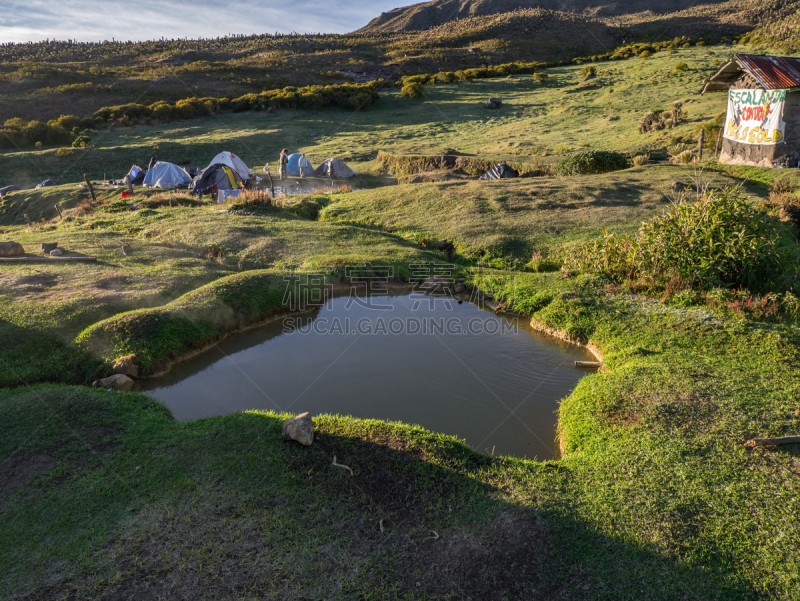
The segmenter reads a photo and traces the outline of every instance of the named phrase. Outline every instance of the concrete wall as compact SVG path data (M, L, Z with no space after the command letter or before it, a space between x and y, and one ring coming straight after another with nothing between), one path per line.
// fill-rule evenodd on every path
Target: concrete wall
M784 107L785 135L783 142L777 145L766 145L744 144L723 138L720 158L720 162L724 164L772 167L774 161L788 155L796 158L800 156L800 92L792 92L787 94ZM754 89L752 78L747 74L732 84L731 89Z

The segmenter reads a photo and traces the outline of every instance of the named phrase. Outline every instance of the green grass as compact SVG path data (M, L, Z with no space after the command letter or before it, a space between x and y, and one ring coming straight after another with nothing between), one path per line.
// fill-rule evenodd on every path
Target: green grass
M141 593L149 587L187 596L236 597L270 594L323 598L526 598L541 593L589 598L677 598L688 594L701 599L797 598L798 449L745 451L747 437L789 434L798 428L797 328L754 323L721 314L708 321L701 311L663 310L650 301L609 296L592 288L593 280L562 281L556 274L517 275L510 302L524 302L528 293L552 289L555 299L535 317L565 330L576 318L604 353L608 371L586 378L561 407L561 432L566 442L566 459L544 464L478 455L451 439L406 426L326 416L314 418L319 438L308 450L280 440L280 416L254 412L179 424L147 397L74 388L35 388L1 392L0 416L5 434L0 449L11 484L4 492L2 566L7 597L67 591L78 599ZM355 473L332 466L333 455ZM19 555L33 560L24 569ZM499 297L504 292L484 281Z
M395 154L460 154L492 160L553 163L567 152L583 147L637 153L649 151L660 152L676 141L692 141L695 127L725 110L725 94L695 95L707 77L719 68L714 62L743 47L683 48L672 54L658 52L651 58L597 63L598 79L581 85L581 65L549 68L550 80L544 85L534 82L531 74L509 78L424 86L423 99L402 99L398 89L382 90L382 99L375 107L355 113L332 108L316 112L285 110L271 114L256 112L219 115L205 119L167 124L98 130L92 137L97 150L77 149L72 158L56 158L54 148L0 153L1 183L31 186L50 176L58 181L80 181L85 172L93 179L123 177L133 163L146 164L151 156L183 165L203 166L224 148L242 157L254 169L276 160L282 147L305 153L314 165L331 156L340 157L359 171L374 173L379 149ZM642 135L638 133L639 118L649 110L667 110L674 100L682 100L688 115L685 122L676 128ZM501 97L505 107L494 112L483 108L488 97ZM673 65L681 60L690 66L687 72L675 73Z
M609 174L563 178L528 178L493 181L460 181L393 186L374 190L333 196L330 203L321 213L321 220L374 226L412 238L419 234L435 239L453 241L459 253L468 258L489 261L496 259L521 267L530 261L534 252L555 257L567 253L572 245L597 237L606 229L620 234L635 231L642 222L664 213L674 198L673 181L694 186L694 172L684 167L661 165L649 165ZM712 182L719 187L735 184L737 179L719 175ZM747 192L751 198L763 197L766 192L752 185Z
M64 223L37 225L29 233L23 226L6 229L33 255L42 241L56 241L66 250L98 257L97 263L51 264L4 264L0 273L0 349L0 387L45 381L81 383L91 380L99 361L76 350L72 341L87 327L119 313L162 306L214 280L250 270L267 268L313 270L321 269L336 275L348 265L362 265L368 261L377 265L394 265L399 278L408 273L408 264L444 258L445 254L426 251L407 241L385 233L348 226L329 226L276 211L263 215L246 217L215 212L217 204L208 207L151 209L134 212L94 212Z
M0 271L0 398L0 597L15 599L176 598L399 599L799 599L800 447L745 449L749 437L797 434L800 427L800 331L796 322L761 320L702 306L683 308L618 291L598 277L520 272L537 253L556 258L606 231L626 235L667 208L672 182L692 183L693 171L683 166L649 165L596 176L524 178L497 182L440 181L313 197L324 207L319 221L272 208L239 215L223 212L217 204L154 207L155 193L138 193L130 212L116 203L86 208L87 193L70 184L44 191L20 191L0 200L0 235L20 242L32 253L45 240L99 258L96 264L2 264ZM452 240L462 269L474 268L472 282L526 316L598 346L607 369L586 377L561 405L559 430L565 458L545 463L486 457L449 438L411 426L336 416L314 416L318 440L304 449L280 439L282 415L251 412L188 422L174 422L166 409L145 396L74 387L109 369L104 360L136 351L147 370L275 310L283 272L294 267L338 277L347 264L393 265L402 279L410 262L448 261L440 247ZM0 154L0 170L27 182L122 176L134 160L143 165L154 152L164 160L202 164L226 147L256 167L278 148L295 146L315 159L340 155L361 171L378 176L377 149L398 154L453 154L549 164L575 147L636 152L667 147L670 136L691 137L696 121L656 134L637 134L639 114L683 98L691 120L704 121L723 110L724 96L691 97L713 65L704 48L598 65L602 88L576 90L580 66L554 69L546 87L524 78L425 87L422 100L403 100L391 92L371 111L227 115L198 122L105 131L97 147L60 162L50 150ZM715 188L749 176L748 198L763 200L772 172L718 173ZM479 101L501 94L508 110L484 112ZM29 231L18 219L27 211L36 222ZM57 202L68 212L66 221L53 219ZM120 190L106 190L98 204L113 200ZM691 67L683 74L672 69L679 59ZM486 272L486 264L517 268Z

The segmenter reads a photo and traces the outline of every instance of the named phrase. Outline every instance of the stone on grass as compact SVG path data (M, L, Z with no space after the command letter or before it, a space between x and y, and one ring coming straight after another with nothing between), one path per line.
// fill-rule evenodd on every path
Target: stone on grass
M48 254L52 251L58 248L58 243L42 243L41 247L44 254Z
M312 419L310 413L306 412L284 422L282 435L284 440L293 440L305 446L309 446L313 443L314 436Z
M131 390L134 384L134 381L126 375L116 374L115 375L95 381L92 386L94 388L103 388L125 392Z
M5 257L10 257L24 255L25 251L22 245L16 242L0 242L0 256Z
M461 293L465 291L465 286L464 284L459 282L454 287L454 292L457 294Z
M59 256L63 255L63 253L60 249L56 248L56 249L50 251L50 255L53 256Z
M136 355L127 355L117 359L113 367L115 373L133 378L137 378L139 374L136 362Z

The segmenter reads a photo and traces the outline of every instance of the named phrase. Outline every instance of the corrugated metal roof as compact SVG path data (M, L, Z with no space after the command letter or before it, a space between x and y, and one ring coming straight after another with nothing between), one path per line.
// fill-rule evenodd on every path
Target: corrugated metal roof
M800 88L800 58L771 56L763 56L736 54L733 58L767 90Z

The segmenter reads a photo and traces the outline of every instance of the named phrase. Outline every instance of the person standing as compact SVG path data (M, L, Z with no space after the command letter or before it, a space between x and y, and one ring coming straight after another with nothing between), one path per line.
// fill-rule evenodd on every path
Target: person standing
M287 176L288 156L288 149L284 148L281 152L280 156L279 169L279 180L285 180Z
M299 166L300 178L304 178L306 174L311 167L310 162L306 158L304 154L301 154L299 161Z

